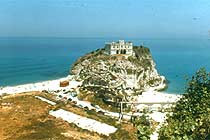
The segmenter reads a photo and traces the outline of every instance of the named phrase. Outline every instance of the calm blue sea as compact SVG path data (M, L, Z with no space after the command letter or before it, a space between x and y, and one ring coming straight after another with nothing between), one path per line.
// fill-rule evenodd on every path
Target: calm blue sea
M70 66L76 59L85 54L89 52L98 48L104 47L104 43L108 41L115 41L119 39L115 38L0 38L0 86L15 85L35 82L54 79L62 77L68 75ZM201 67L205 67L210 72L210 40L204 39L169 39L165 40L161 39L125 39L131 41L136 45L143 45L150 48L153 57L157 65L158 71L168 79L169 83L169 87L166 91L173 93L180 93L184 92L185 85L187 76L191 76L193 74Z

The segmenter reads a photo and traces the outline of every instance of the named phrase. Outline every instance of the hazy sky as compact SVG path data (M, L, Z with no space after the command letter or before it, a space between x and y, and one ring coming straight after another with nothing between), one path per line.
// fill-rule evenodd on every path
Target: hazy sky
M210 0L0 0L0 36L44 36L67 37L125 37L148 38L205 38L209 37L210 25Z

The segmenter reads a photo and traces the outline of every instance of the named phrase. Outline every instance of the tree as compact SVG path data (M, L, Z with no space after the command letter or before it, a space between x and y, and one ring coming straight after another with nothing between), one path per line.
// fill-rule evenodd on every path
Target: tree
M168 115L168 117L164 126L160 129L159 134L159 139L162 140L183 140L181 139L188 140L205 140L210 134L210 73L207 73L205 69L201 68L192 78L189 82L187 86L186 91L187 94L184 94L182 98L180 99L172 110L173 110L173 114L172 115Z

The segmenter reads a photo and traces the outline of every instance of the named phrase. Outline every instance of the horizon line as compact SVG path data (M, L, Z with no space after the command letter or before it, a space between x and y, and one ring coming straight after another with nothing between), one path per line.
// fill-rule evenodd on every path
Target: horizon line
M59 36L61 37L55 36L0 36L0 38L59 38L63 39L67 38L71 39L69 38L76 39L110 39L108 38L114 39L112 38L121 39L152 39L157 40L155 39L160 40L166 40L175 39L173 40L180 39L205 39L209 40L210 38L206 37L191 37L187 38L183 37L179 38L181 37L177 37L171 38L173 37L168 38L162 37L116 37L118 36L112 37L84 37L80 36L82 37L74 36L76 37L71 36L67 37L68 36Z

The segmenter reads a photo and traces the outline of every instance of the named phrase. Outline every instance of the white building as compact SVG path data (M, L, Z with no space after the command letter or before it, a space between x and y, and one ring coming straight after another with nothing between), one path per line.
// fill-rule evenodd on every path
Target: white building
M121 54L127 55L129 56L133 55L133 44L130 42L126 42L123 40L119 40L118 42L106 43L105 46L106 53L110 55Z

